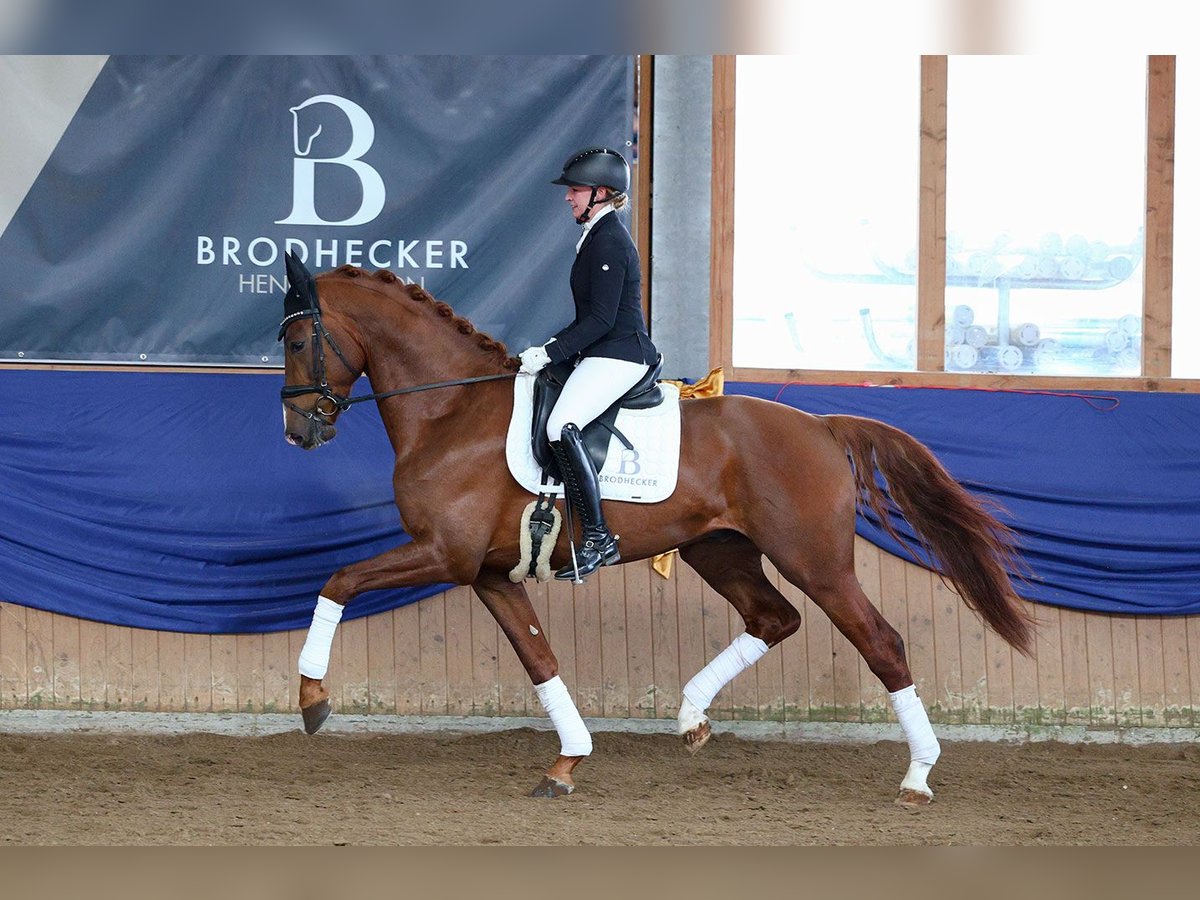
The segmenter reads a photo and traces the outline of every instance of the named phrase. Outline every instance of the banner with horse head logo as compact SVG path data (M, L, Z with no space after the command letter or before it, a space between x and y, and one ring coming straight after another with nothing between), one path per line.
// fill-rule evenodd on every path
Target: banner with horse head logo
M275 333L284 284L283 257L294 249L314 273L348 263L370 269L387 268L448 302L480 329L513 346L540 342L569 320L567 278L577 234L558 188L549 184L578 145L598 142L627 148L634 159L632 57L262 57L109 57L66 61L8 58L0 65L0 91L23 107L0 138L8 162L0 177L0 263L5 273L4 303L0 303L0 360L249 366L281 364ZM44 123L58 117L57 132Z

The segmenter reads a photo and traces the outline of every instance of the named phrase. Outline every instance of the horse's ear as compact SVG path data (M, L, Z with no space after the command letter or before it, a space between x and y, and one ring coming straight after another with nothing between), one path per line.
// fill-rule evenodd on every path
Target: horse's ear
M286 274L289 285L302 289L312 281L312 276L294 250L290 250L285 257Z
M282 340L288 323L298 317L318 315L319 304L315 280L294 251L289 251L285 256L286 275L289 287L284 298L284 317L280 324L278 339Z

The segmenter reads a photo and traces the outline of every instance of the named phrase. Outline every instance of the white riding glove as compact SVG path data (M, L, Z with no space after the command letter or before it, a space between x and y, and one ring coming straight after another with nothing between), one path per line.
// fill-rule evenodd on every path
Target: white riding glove
M527 349L518 355L521 360L520 372L535 375L550 363L550 357L543 346L535 346Z

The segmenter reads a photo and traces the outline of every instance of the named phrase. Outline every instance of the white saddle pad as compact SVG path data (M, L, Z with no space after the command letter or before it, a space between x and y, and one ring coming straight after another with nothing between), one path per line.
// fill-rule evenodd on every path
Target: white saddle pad
M614 426L633 443L634 450L628 450L615 436L611 436L606 462L599 474L602 499L647 503L659 502L671 496L677 483L680 439L679 389L673 384L660 383L664 401L654 408L643 410L620 410ZM533 376L519 375L515 380L513 414L507 436L507 464L514 478L524 489L534 494L542 492L559 496L564 492L560 484L541 484L542 471L533 456L531 444Z

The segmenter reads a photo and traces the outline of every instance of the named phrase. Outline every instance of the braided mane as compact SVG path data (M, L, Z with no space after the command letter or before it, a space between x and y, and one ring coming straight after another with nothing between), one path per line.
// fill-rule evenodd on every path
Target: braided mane
M388 269L382 269L372 273L349 264L338 267L332 274L354 279L367 278L395 287L410 300L428 307L438 318L443 319L462 335L472 337L480 350L493 356L503 368L514 371L520 368L520 361L509 354L506 345L477 330L469 320L457 315L449 305L436 299L421 286L408 283Z

